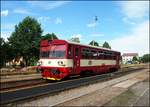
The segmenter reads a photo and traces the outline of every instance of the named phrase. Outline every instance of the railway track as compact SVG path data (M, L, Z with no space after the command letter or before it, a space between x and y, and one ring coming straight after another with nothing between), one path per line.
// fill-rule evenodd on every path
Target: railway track
M13 72L2 72L1 71L0 76L6 76L19 75L27 75L30 74L28 75L33 74L37 74L37 72L33 71L35 72L31 72L19 71L20 70Z
M144 69L144 67L139 67L141 68L133 68L129 70L124 72L120 71L112 73L110 73L99 75L92 76L83 78L73 79L72 80L62 81L54 83L49 83L45 85L34 87L24 89L13 91L4 92L0 93L1 94L1 98L0 100L1 100L0 104L2 105L15 102L18 101L20 101L32 98L39 96L45 95L47 94L54 93L68 89L69 89L85 85L101 81L110 80L108 79L116 78L121 76L126 75L133 72L138 71L142 69Z
M0 92L0 93L8 91L14 90L18 89L17 90L20 88L29 87L34 85L38 85L46 83L46 81L42 79L30 79L32 80L27 80L17 81L13 81L5 82L1 83Z
M11 81L13 80L9 81L1 81L1 85L0 90L1 93L4 92L16 90L20 90L18 89L28 87L32 86L30 87L38 85L46 84L47 82L41 78L30 78L32 79L27 79L17 80L13 81L15 80ZM79 76L75 77L77 76L70 78L72 79L81 78ZM26 75L24 76L28 76L30 75ZM48 82L52 82L54 81L50 81ZM126 68L130 69L127 67L126 67ZM18 78L18 77L19 76L15 77ZM22 74L21 76L23 76Z

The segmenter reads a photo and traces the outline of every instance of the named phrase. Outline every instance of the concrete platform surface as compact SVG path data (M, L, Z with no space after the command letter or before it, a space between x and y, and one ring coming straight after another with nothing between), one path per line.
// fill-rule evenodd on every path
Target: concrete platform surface
M150 106L149 103L149 79L147 79L141 82L139 82L128 88L128 90L124 92L110 101L103 106L145 106L143 107L148 106Z

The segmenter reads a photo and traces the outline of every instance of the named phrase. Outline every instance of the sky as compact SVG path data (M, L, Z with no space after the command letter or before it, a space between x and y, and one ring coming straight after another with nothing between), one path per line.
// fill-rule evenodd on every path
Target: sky
M6 41L8 37L9 38L11 34L14 30L14 26L21 22L25 17L30 16L38 20L43 30L43 35L54 32L57 35L59 39L69 40L73 37L79 37L82 44L89 44L89 42L93 40L99 43L100 47L106 40L114 50L120 51L122 54L131 52L133 53L137 52L141 56L144 54L149 53L149 1L1 1L1 35ZM97 17L97 20L94 18Z

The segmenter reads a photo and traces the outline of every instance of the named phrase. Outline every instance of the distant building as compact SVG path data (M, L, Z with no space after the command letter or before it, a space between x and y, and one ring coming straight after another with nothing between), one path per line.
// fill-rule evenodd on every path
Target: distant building
M25 65L25 61L24 61L23 57L19 57L21 56L17 57L10 61L6 63L6 66L21 66Z
M131 64L132 62L133 57L137 57L138 59L138 53L123 53L122 58L123 65L124 64Z

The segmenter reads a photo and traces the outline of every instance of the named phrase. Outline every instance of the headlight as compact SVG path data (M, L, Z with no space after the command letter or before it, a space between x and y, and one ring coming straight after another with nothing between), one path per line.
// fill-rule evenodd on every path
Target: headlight
M58 61L58 65L62 66L66 66L65 65L63 61Z

